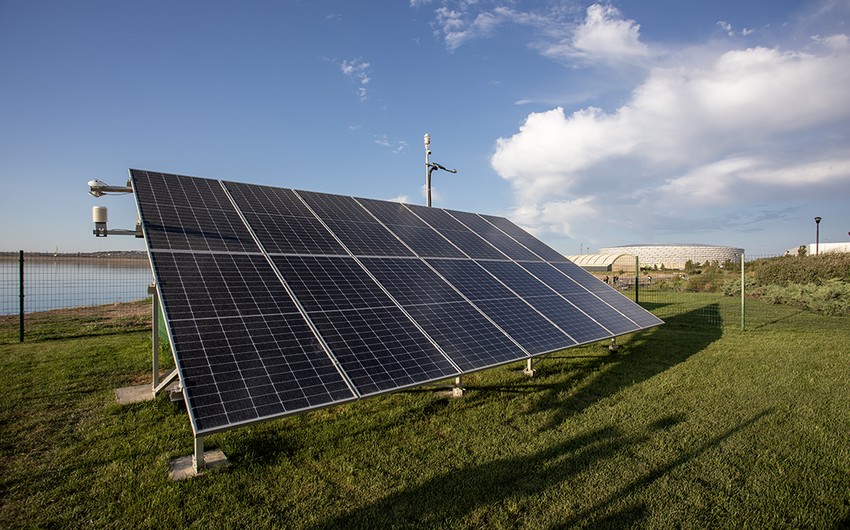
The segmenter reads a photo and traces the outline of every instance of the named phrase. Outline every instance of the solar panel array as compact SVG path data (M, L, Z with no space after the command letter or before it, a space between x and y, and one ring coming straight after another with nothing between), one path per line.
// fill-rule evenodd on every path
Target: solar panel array
M204 434L430 382L656 326L661 321L504 218L382 201L135 170L129 172L180 378L195 434Z

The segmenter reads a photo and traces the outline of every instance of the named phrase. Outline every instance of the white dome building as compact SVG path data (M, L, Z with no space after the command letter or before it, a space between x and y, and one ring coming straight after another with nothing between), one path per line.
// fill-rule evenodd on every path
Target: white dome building
M728 261L738 264L745 249L723 246L696 244L683 244L679 245L630 245L600 248L599 254L631 254L637 256L641 267L654 267L672 269L685 269L686 264L689 260L694 264L703 264L707 262L715 262L722 264Z

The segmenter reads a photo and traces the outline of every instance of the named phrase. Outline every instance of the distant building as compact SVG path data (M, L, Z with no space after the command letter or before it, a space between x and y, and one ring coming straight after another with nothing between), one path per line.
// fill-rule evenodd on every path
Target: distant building
M694 264L704 264L705 262L722 264L728 261L739 263L744 249L731 247L699 244L680 244L676 245L630 245L599 248L599 254L629 254L637 256L641 267L653 267L673 269L685 269L688 261Z
M835 252L850 253L850 242L846 242L842 243L819 243L817 246L817 254ZM807 255L816 255L816 243L810 243L806 245L801 245L806 248ZM792 255L798 255L799 247L788 249L785 253Z
M565 257L577 265L590 272L611 272L615 273L630 272L634 273L635 269L635 256L631 254L593 254L571 255Z

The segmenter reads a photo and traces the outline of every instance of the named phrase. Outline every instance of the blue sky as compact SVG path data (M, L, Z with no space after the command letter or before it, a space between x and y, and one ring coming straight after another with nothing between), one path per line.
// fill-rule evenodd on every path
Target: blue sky
M459 170L457 175L434 172L434 206L508 216L566 254L606 246L641 243L707 243L743 247L751 254L773 254L814 240L814 216L821 216L820 242L848 241L850 216L850 1L679 1L557 2L405 0L363 3L346 1L234 2L0 1L0 227L0 250L61 251L143 249L140 241L125 237L93 238L90 206L109 206L111 228L131 228L136 216L131 197L90 198L85 182L93 178L122 185L129 167L424 204L424 132L432 135L432 160Z

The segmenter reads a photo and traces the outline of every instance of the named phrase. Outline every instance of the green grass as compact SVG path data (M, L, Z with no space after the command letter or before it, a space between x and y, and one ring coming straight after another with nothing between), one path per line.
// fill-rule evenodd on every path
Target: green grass
M567 350L539 361L535 378L523 377L518 363L465 377L466 396L455 400L430 389L416 389L210 436L206 448L222 448L233 465L178 484L168 480L168 460L191 453L192 433L185 413L162 396L154 402L121 407L114 403L113 388L148 381L150 338L144 332L0 345L4 390L0 405L0 527L122 527L442 528L675 527L702 528L827 528L850 524L850 362L848 319L793 310L755 323L746 331L702 322L702 311L724 314L722 297L692 301L693 310L667 318L667 325L621 339L622 353L612 357L599 345Z

